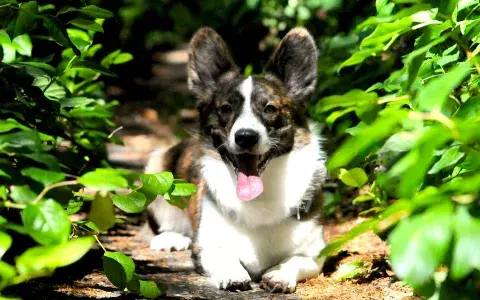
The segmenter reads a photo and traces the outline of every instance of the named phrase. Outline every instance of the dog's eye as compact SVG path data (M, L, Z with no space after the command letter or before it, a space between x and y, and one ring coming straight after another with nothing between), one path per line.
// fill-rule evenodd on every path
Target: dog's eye
M277 108L275 106L271 104L267 104L265 108L264 107L264 112L267 114L275 114L277 112Z
M230 114L231 112L232 114L232 108L229 104L226 104L222 105L219 109L221 114L226 115Z

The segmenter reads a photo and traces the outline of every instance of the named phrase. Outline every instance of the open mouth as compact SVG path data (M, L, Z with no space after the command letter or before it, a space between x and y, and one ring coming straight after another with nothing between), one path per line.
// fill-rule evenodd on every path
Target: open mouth
M236 189L237 197L242 201L250 201L262 194L264 188L262 179L260 177L266 166L272 157L273 153L270 151L262 155L246 153L232 155L229 157L236 170L237 176L237 184Z

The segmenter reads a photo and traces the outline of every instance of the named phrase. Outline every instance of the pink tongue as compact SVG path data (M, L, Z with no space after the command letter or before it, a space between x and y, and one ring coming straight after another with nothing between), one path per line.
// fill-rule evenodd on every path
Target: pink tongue
M237 182L237 194L238 198L242 201L249 201L254 199L260 195L263 191L263 183L260 177L256 176L249 176L239 171Z

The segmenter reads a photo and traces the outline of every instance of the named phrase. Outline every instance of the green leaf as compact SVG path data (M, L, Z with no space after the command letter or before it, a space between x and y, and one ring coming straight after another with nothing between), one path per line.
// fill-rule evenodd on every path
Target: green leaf
M470 98L455 112L454 117L457 118L464 120L473 119L480 116L480 96L475 96Z
M39 151L48 149L47 145L44 145L43 141L52 141L53 139L51 136L39 134L37 131L22 131L0 135L0 148L27 148L33 151Z
M12 239L7 233L0 231L0 260L5 253L10 247L12 243Z
M140 177L142 183L142 187L137 191L144 193L147 198L148 202L153 201L157 195L161 195L166 193L171 187L173 183L173 175L168 172L163 172L156 174L141 174Z
M104 232L113 227L116 222L115 215L115 211L114 206L109 194L107 193L103 196L101 192L97 192L91 206L89 214L89 219L93 222L100 232Z
M455 87L457 87L470 72L469 66L468 62L457 66L447 73L431 80L426 84L424 88L420 90L414 102L419 110L426 111L440 110L443 106L448 97Z
M103 261L103 267L106 275L110 282L117 287L123 290L132 279L134 274L135 269L135 265L132 259L124 254L119 252L110 252L106 251L102 259Z
M413 147L420 136L421 132L420 131L410 132L403 131L393 135L389 138L378 152L378 153L397 152L403 152L408 151L413 148Z
M416 288L423 286L431 280L433 274L439 265L443 263L451 242L452 234L451 224L453 211L453 206L450 201L447 201L429 208L425 213L402 220L390 235L388 240L391 247L391 252L390 259L393 269L398 277L406 282Z
M333 111L326 119L326 123L331 127L337 119L353 111L355 111L356 108L354 107L350 107L345 109L337 111Z
M435 150L444 144L451 138L451 131L447 130L442 126L433 126L424 130L424 131L413 149L399 161L389 170L388 175L392 177L397 176L401 177L400 183L398 184L397 191L398 195L402 197L412 196L421 186L427 173L431 166L433 161Z
M373 227L378 221L377 219L369 219L371 220L364 221L346 233L342 235L334 237L322 251L319 255L319 257L325 257L330 256L337 252L348 242L352 240L356 237L372 229Z
M406 56L406 58L404 61L408 71L408 76L407 89L410 89L418 74L418 72L424 60L429 49L434 46L444 41L447 37L438 38L442 31L437 29L437 27L433 26L429 26L419 38L415 46L415 50ZM444 25L435 25L439 28Z
M39 77L34 80L34 81L32 85L39 87L43 92L44 90L44 95L49 99L58 101L66 96L66 91L64 87L55 82L51 83L50 85L50 80L44 77ZM53 80L55 79L50 79Z
M0 188L0 199L2 200L6 200L7 198L7 188L3 185L1 185ZM0 220L0 224L2 223Z
M22 154L22 155L39 163L46 166L52 170L59 171L61 169L58 161L55 157L49 154L45 153L33 153L29 154Z
M37 62L19 62L11 65L16 67L23 68L24 68L26 72L30 75L34 77L45 77L50 78L54 76L55 76L56 72L55 68L45 63ZM49 82L49 80L46 81Z
M2 133L10 131L12 129L16 129L29 130L29 128L15 120L15 119L10 118L5 120L0 120L0 133Z
M372 92L371 93L367 93L361 90L354 89L343 95L334 95L323 98L317 103L315 110L317 114L319 114L336 108L343 107L341 108L358 107L368 105L372 105L376 104L377 94Z
M53 16L47 15L42 15L43 25L48 31L50 36L59 44L65 47L71 47L74 52L79 57L81 54L78 48L74 45L69 36L66 28L64 24L57 18Z
M188 183L175 183L175 187L173 191L170 194L174 196L178 196L183 197L192 195L196 193L196 187L194 184Z
M102 65L97 64L90 61L81 60L77 60L72 64L71 69L86 69L90 70L109 76L116 77L116 74L102 66Z
M451 16L451 15L455 9L459 0L443 0L441 1L438 9L440 13L447 16L447 17Z
M147 281L139 280L140 288L140 294L145 297L151 299L155 299L162 295L162 292L154 281Z
M114 14L111 12L107 10L100 8L97 6L93 5L89 5L81 9L80 12L81 13L90 17L95 18L105 19L109 18L114 17Z
M459 281L464 278L474 269L480 270L480 252L477 250L480 249L480 221L469 214L468 209L464 206L459 206L453 223L454 237L453 255L450 272L451 279Z
M0 289L2 289L6 286L7 286L9 281L16 276L16 272L15 268L7 263L0 261ZM0 295L0 299L2 299L1 297Z
M404 18L412 15L418 12L427 11L431 8L431 4L421 4L406 8L405 8L393 15L389 15L381 16L378 6L377 7L378 16L369 17L368 19L357 26L357 31L361 30L373 25L377 25L381 23L385 23L390 22ZM381 1L385 3L382 5L382 9L386 7L386 11L390 11L393 7L394 3L387 3L388 1Z
M67 214L61 205L57 202L49 198L48 200L40 202L36 204L28 204L26 208L22 211L22 221L29 235L37 242L43 245L61 244L67 241L70 235L71 225Z
M99 32L103 33L104 32L102 26L94 21L87 19L81 18L78 18L71 20L69 23L77 27L87 30L96 31L94 32Z
M63 14L71 12L77 12L78 10L77 8L70 6L64 6L58 11L57 16Z
M361 278L367 275L371 269L372 265L366 262L360 261L349 261L341 264L337 271L334 272L333 277L334 280L339 281L350 279Z
M69 111L70 116L74 118L109 118L113 115L112 111L104 107L99 105L94 105L96 106L90 106L86 107L84 106L76 107Z
M167 193L163 195L164 199L170 204L179 207L180 209L184 209L187 205L187 202L183 199L184 197L173 195L169 193Z
M159 183L159 190L157 190L157 194L165 194L171 187L174 181L174 178L172 173L170 172L163 172L155 174L155 176Z
M60 104L62 108L71 107L75 107L84 106L89 104L95 102L95 100L91 98L83 97L71 97L73 98L68 98L60 99Z
M376 28L370 35L363 39L360 45L361 47L365 47L378 46L379 44L383 45L383 43L395 38L407 31L411 28L412 22L411 18L407 17L397 20L391 23L385 23L379 24Z
M464 176L458 177L445 184L440 187L443 192L453 192L458 195L465 194L473 193L477 193L480 189L480 173L477 173L471 176Z
M345 67L350 66L356 65L361 63L367 58L377 53L378 52L382 52L383 50L382 44L377 46L365 49L362 49L353 53L351 57L350 57L339 65L338 71Z
M22 174L31 178L41 183L46 186L47 185L61 181L65 179L65 175L64 173L46 170L34 167L28 167L30 168L26 168L21 171Z
M91 43L82 39L80 39L75 37L71 37L72 43L81 51L82 51L87 48L87 47L91 45Z
M455 146L448 149L444 152L440 159L433 166L428 172L428 174L435 174L444 169L448 167L450 167L454 165L461 159L465 156L465 153L459 151L460 147L459 146Z
M140 277L138 274L134 273L132 279L127 284L127 290L136 294L139 294L140 292L140 285L139 280L140 282Z
M18 36L12 41L12 45L19 54L30 57L32 53L32 43L30 39L29 35L25 34Z
M134 191L129 194L125 195L116 195L112 196L113 203L122 210L127 213L140 213L146 208L147 202L145 195L139 192Z
M89 250L95 241L94 237L81 237L59 245L49 246L39 246L30 248L16 258L16 264L18 272L26 280L33 278L50 274L57 268L66 266L74 263L84 256Z
M66 208L66 212L69 216L70 215L77 213L82 207L84 202L80 200L81 201L73 200L69 200L69 201Z
M10 198L14 200L15 202L20 203L29 203L33 201L36 197L36 194L32 191L28 185L24 185L20 186L16 185L18 186L13 186L11 187Z
M116 57L115 57L112 63L113 64L115 65L122 64L126 63L132 60L133 60L133 55L129 53L121 53Z
M356 204L365 202L370 201L375 199L375 197L371 195L367 194L363 194L365 195L360 195L355 198L352 200L352 204Z
M30 1L21 4L19 9L18 14L13 33L12 39L13 39L20 35L27 33L35 26L36 20L38 13L38 5L36 1Z
M78 180L78 182L91 189L103 191L111 191L119 189L128 187L128 181L117 173L114 169L97 169L87 173L80 177Z
M342 168L339 173L338 178L345 184L349 186L357 187L361 187L368 181L368 177L366 173L361 169L359 168L355 168L347 171L346 169Z
M368 149L390 134L394 130L396 125L400 123L407 116L407 112L402 110L385 110L383 115L379 117L376 121L369 126L359 132L354 136L350 137L347 141L343 143L337 151L333 155L328 164L329 170L334 170L346 165L361 153Z

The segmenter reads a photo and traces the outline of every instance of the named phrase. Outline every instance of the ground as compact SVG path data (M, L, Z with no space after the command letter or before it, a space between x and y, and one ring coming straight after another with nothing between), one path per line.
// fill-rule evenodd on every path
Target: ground
M152 280L159 284L168 287L162 299L346 299L415 299L412 290L397 280L388 263L388 245L372 232L367 232L349 243L336 255L327 260L322 274L316 278L299 284L295 293L286 295L264 293L257 284L253 285L253 290L245 292L222 292L210 285L208 279L195 273L190 256L190 251L169 253L149 250L148 240L151 235L144 227L145 215L126 216L126 223L117 226L107 234L100 237L103 244L109 251L121 251L133 258L137 267L136 272L144 279ZM153 101L145 101L138 103L122 105L118 111L117 123L123 127L115 134L125 142L123 146L108 144L109 159L117 165L137 170L142 169L151 151L156 148L164 148L176 141L175 133L183 133L192 131L191 122L196 113L192 110L182 110L172 120L160 117ZM143 299L137 296L120 291L110 283L102 271L102 250L97 244L83 259L71 266L57 271L53 277L35 280L8 290L10 295L28 299L40 300L45 299ZM162 89L170 84L166 79L173 79L177 82L171 85L176 87L175 91L184 93L186 89L182 64L185 58L184 52L173 52L170 57L176 67L168 67L168 63L159 63L154 69L158 76L149 83L151 88L160 85ZM335 214L325 223L325 236L327 240L345 232L363 220L353 215ZM357 279L343 280L335 280L339 268L349 262L360 262L363 266L362 273ZM169 55L159 55L160 61ZM81 218L85 215L77 215L73 218Z

